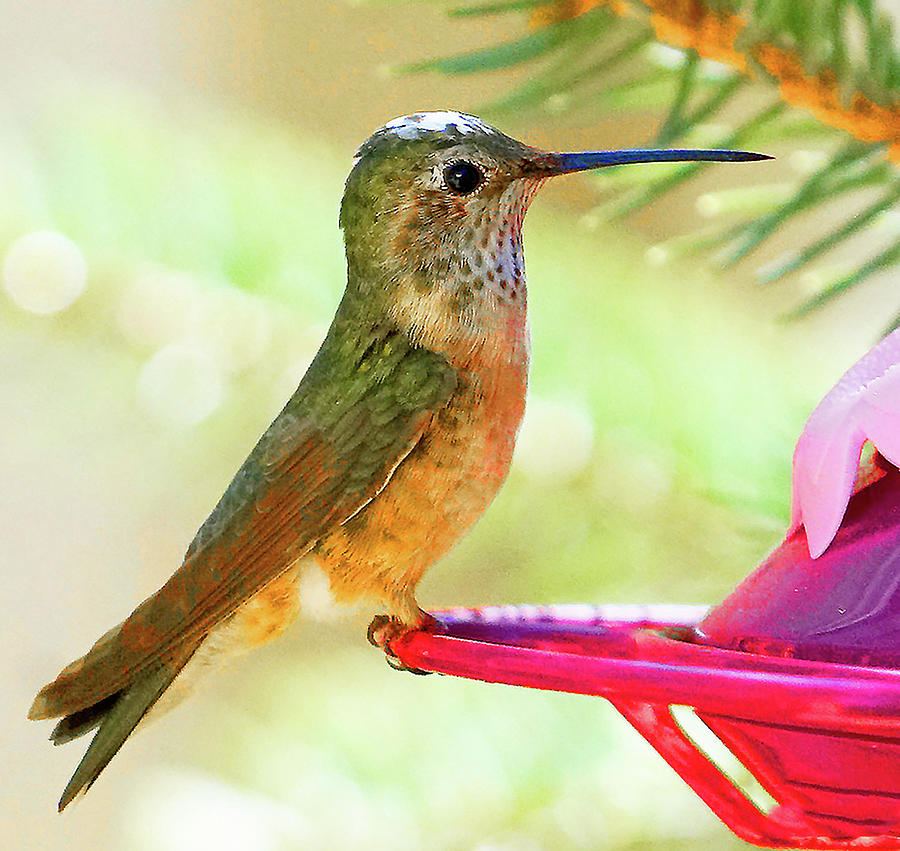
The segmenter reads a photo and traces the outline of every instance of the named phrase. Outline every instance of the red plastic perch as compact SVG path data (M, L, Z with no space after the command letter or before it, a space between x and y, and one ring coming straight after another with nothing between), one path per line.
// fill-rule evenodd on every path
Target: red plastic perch
M694 629L704 610L696 607L628 606L530 606L437 612L447 633L408 632L391 642L391 650L409 667L492 682L600 696L608 699L738 836L757 845L806 848L900 848L900 671L750 654L695 644ZM775 800L776 805L765 813L722 773L687 736L672 714L672 706L690 706Z
M610 700L726 824L743 839L759 845L819 849L900 848L900 470L900 332L896 330L852 367L812 413L794 454L793 522L785 541L724 602L707 613L695 607L515 607L437 612L445 632L412 631L394 638L389 647L406 667L507 684L599 696ZM678 724L672 707L689 707L766 791L771 805L758 805L706 756ZM859 470L860 450L867 439L876 450Z

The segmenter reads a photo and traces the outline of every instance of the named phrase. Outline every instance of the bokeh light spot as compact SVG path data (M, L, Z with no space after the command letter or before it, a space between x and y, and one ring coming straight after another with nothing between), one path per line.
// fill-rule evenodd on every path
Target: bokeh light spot
M517 468L532 477L547 481L564 481L579 473L590 463L594 440L594 425L590 411L586 406L575 402L553 401L530 397L516 447L514 462Z
M83 253L73 241L61 233L53 231L37 231L22 236L10 245L3 262L2 272L4 287L12 301L24 310L39 314L49 314L63 310L72 304L85 289L87 277L87 265Z
M208 352L195 346L177 343L161 348L145 363L139 375L137 389L139 401L150 413L163 422L179 426L189 426L200 422L208 417L220 404L224 396L225 384L221 368Z
M162 346L184 337L198 322L203 310L203 299L196 281L185 273L157 266L145 266L131 281L122 294L118 307L117 316L120 329L131 342L141 345Z

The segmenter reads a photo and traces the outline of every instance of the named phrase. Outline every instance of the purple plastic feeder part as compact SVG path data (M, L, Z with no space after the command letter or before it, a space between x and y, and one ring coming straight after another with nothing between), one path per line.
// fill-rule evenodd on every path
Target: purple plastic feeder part
M768 559L700 623L698 630L700 641L726 648L855 664L900 668L900 471L892 467L878 480L862 489L852 498L837 534L825 553L814 560L810 557L803 528L793 531Z
M610 701L738 836L757 845L819 849L900 848L900 484L900 472L893 469L854 495L835 539L822 557L811 559L803 529L795 530L721 605L708 612L694 607L516 607L438 612L445 633L409 632L391 641L390 649L408 667L492 682L600 696ZM692 712L764 789L763 801L730 779L692 739L683 714Z

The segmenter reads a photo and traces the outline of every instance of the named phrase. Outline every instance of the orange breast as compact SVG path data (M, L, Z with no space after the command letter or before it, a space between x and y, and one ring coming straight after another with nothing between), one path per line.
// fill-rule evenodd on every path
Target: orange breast
M323 539L316 550L320 563L330 577L333 591L340 600L365 596L378 600L406 622L413 622L419 613L412 593L427 567L449 550L483 513L506 477L524 407L527 378L527 340L513 359L507 350L502 364L481 357L461 368L457 390L447 406L437 414L419 444L399 466L382 492L362 511Z

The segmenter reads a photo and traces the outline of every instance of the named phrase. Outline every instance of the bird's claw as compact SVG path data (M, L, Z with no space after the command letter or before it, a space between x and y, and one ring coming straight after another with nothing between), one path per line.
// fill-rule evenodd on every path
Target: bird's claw
M384 652L388 665L395 670L402 671L418 675L426 675L433 672L404 665L391 648L392 641L407 632L414 630L437 631L441 623L430 614L422 612L420 620L413 628L396 618L386 615L378 615L373 618L367 630L367 639L372 646L379 647Z
M434 672L426 670L408 666L401 662L397 656L388 650L385 650L385 660L389 667L397 671L408 673L419 676L424 676L432 674Z

